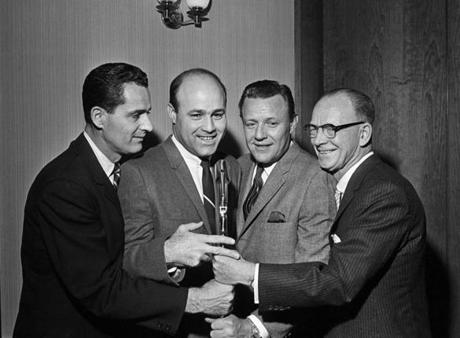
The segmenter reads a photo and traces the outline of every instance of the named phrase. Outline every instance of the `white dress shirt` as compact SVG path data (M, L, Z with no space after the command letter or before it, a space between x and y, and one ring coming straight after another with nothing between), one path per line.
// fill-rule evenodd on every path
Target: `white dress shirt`
M203 192L202 181L203 169L201 165L201 159L197 156L191 153L176 139L173 134L171 138L185 162L191 174L196 187L200 197L203 203Z
M375 152L372 151L370 152L364 156L347 171L338 182L336 188L336 190L340 192L343 197L344 193L349 181L354 173L361 164Z

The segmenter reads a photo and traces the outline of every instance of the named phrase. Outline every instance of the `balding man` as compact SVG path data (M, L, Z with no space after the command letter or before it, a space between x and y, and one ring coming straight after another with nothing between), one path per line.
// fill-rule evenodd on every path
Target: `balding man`
M124 267L134 275L143 276L168 283L191 287L202 286L201 303L197 304L198 312L209 312L220 315L228 311L230 302L233 297L233 288L219 283L214 280L209 256L205 254L210 252L209 240L217 231L216 227L218 223L215 210L217 194L213 166L220 160L225 160L229 178L229 192L228 215L231 222L236 203L240 172L235 158L217 153L217 148L226 130L226 90L220 79L213 73L205 69L198 68L188 70L178 75L170 84L170 98L167 109L172 125L173 134L168 139L158 146L148 150L143 156L127 162L122 168L123 179L120 185L119 194L125 220L126 243ZM182 321L181 330L178 336L186 336L192 334L209 335L209 326L201 315L186 315ZM180 225L188 222L202 222L203 226L187 225ZM215 252L227 249L215 246Z

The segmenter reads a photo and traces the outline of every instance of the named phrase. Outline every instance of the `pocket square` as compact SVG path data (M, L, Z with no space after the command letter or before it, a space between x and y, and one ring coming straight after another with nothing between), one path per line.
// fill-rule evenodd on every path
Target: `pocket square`
M285 215L282 213L278 211L272 211L270 214L267 222L270 223L281 223L285 222Z
M340 237L336 234L331 234L331 236L333 243L335 243L336 244L341 242L341 241Z

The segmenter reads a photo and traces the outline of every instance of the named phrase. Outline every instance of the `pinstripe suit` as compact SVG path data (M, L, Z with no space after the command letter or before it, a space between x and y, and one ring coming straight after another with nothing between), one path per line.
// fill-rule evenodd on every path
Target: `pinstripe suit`
M281 265L261 264L259 276L259 310L280 310L291 307L311 307L323 305L318 311L323 311L323 327L325 335L329 337L430 337L429 331L424 278L425 220L423 207L415 191L409 182L374 155L361 164L351 178L346 189L331 231L341 239L340 243L332 243L328 265L320 263L305 263Z

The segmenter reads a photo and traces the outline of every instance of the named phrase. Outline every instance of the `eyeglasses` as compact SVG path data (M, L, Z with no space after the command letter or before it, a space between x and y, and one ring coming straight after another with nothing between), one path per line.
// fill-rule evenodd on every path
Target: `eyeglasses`
M361 122L357 122L346 124L336 126L332 124L326 124L319 126L317 126L313 124L309 124L305 125L304 129L309 133L309 137L314 139L317 135L319 129L322 129L324 134L326 137L331 139L335 137L337 132L340 130L353 126L361 124L366 123L365 121L359 121Z

